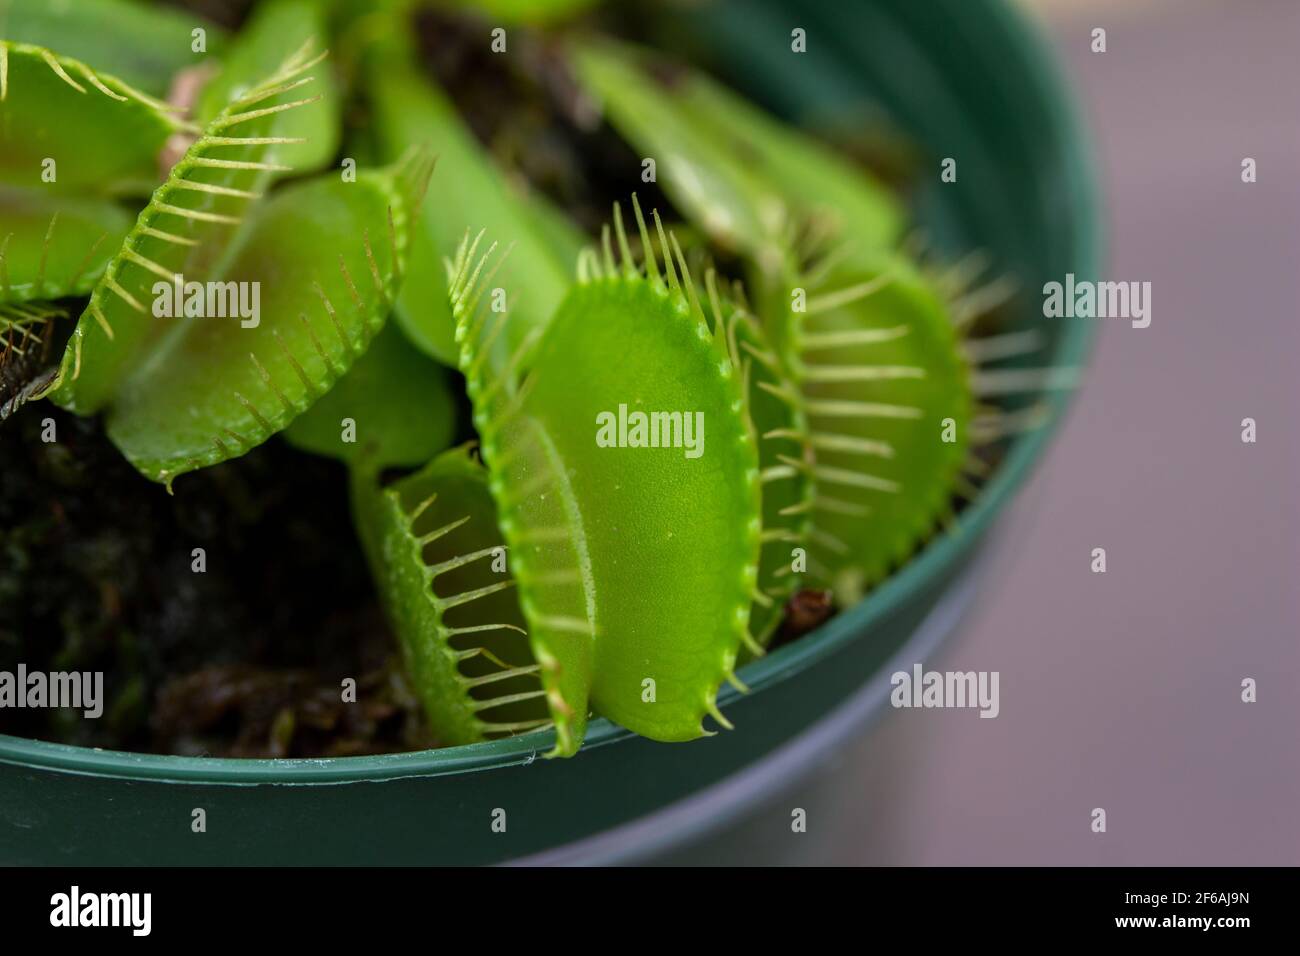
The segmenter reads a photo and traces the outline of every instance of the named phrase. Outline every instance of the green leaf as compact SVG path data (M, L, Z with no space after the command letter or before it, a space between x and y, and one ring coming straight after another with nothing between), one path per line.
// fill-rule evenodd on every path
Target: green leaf
M477 11L494 22L507 25L518 24L534 25L551 23L572 18L597 5L600 0L450 0L450 4L465 10Z
M187 125L168 114L166 106L110 75L98 73L83 63L41 47L0 40L0 184L29 188L42 188L56 193L107 196L148 192L158 181L157 156L169 136Z
M179 274L198 282L216 278L249 205L258 198L270 174L282 168L266 162L267 151L282 140L269 132L280 113L314 106L299 85L314 64L305 46L264 82L227 107L173 167L166 182L156 190L93 291L65 353L54 401L79 414L92 414L106 406L139 351L160 328L151 318L147 304L155 298L154 286Z
M534 232L548 245L554 256L567 271L571 272L584 248L589 245L590 239L574 222L569 216L544 194L535 190L528 192L524 198L522 211L531 220Z
M21 190L0 187L0 304L37 300L50 300L88 293L120 245L131 224L131 217L120 207L109 200L60 197L34 189Z
M712 129L698 125L693 114L645 71L627 48L598 42L574 47L574 61L580 81L603 109L606 119L646 158L655 159L657 181L677 206L723 247L749 253L760 252L782 237L786 212L777 188L759 176L749 163L734 160L726 144Z
M497 522L495 507L483 469L462 448L443 453L420 471L383 489L370 469L353 470L353 512L383 606L401 646L407 672L437 738L446 745L466 744L541 728L549 724L536 664L532 661Z
M531 333L501 374L487 368L487 345L505 319L477 306L484 284L471 278L453 283L453 296L464 303L458 332L467 382L531 641L548 690L561 696L573 714L581 714L585 688L596 711L641 734L659 740L686 740L701 736L706 713L726 725L716 706L717 685L733 673L739 647L746 639L760 546L759 464L744 405L741 375L733 363L719 314L709 327L678 252L676 266L661 233L666 279L661 275L643 224L647 275L635 269L618 216L615 227L623 264L616 264L607 240L605 257L583 256L577 284L544 331ZM636 447L631 434L614 436L629 413L661 413L656 425L670 429L660 447ZM577 725L557 713L557 752L572 753L581 737ZM461 274L473 277L472 255L464 255Z
M789 245L793 229L816 219L827 232L851 235L866 248L889 247L900 237L904 219L896 201L870 174L803 134L774 119L703 74L684 65L666 62L643 50L601 39L577 43L572 56L582 83L602 105L608 118L646 157L656 158L658 181L682 210L721 244L768 262Z
M459 360L453 325L443 311L442 304L448 301L448 285L444 268L434 266L441 258L430 229L418 229L413 239L412 262L425 264L424 268L414 270L404 284L396 314L400 327L420 350L445 365L455 367ZM518 211L530 220L536 235L542 236L561 262L575 263L588 240L580 230L542 194L534 192L521 199Z
M282 429L329 390L364 352L385 321L396 294L405 259L410 219L429 169L427 158L416 158L413 169L361 174L353 184L327 176L288 188L257 208L228 265L212 276L227 286L260 291L260 316L247 320L205 317L161 320L147 354L132 369L115 394L107 419L108 435L145 477L170 483L177 475L240 455Z
M395 323L417 349L445 366L455 368L458 351L454 337L454 328L451 318L447 277L442 258L427 222L432 210L428 210L413 233L411 247L411 270L399 295L394 314Z
M797 549L808 550L814 505L813 454L803 399L784 361L768 339L756 319L744 309L727 302L724 308L734 351L745 372L747 412L752 423L759 455L763 540L757 576L757 593L750 613L751 653L768 643L782 620L786 601L799 589L804 579Z
M297 448L354 463L364 460L380 467L421 465L449 446L455 429L455 405L444 369L418 352L391 323L377 335L367 351L325 395L286 429L283 437ZM351 421L353 435L345 441L345 420Z
M969 445L969 427L974 409L969 370L946 302L902 255L842 257L820 275L806 273L791 283L808 294L802 310L792 309L788 291L782 308L788 335L784 353L801 388L816 458L814 530L808 570L820 583L833 585L842 603L850 603L906 560L951 512L954 494Z
M219 73L205 86L194 112L201 126L215 119L228 104L277 69L287 55L309 43L320 49L327 39L327 26L319 4L310 0L275 0L257 6L252 16L228 48ZM266 151L265 162L286 165L298 172L316 171L330 162L337 152L341 131L341 107L338 86L327 61L313 69L310 92L320 98L314 109L286 111L278 116L270 135L304 140L304 142L276 144Z
M202 63L210 54L220 54L226 31L192 12L124 0L0 0L0 34L11 41L58 49L62 54L95 64L96 68L112 74L155 97L166 97L173 78L179 71ZM204 51L194 52L194 30L203 29Z
M462 122L451 104L412 63L397 42L376 42L368 59L368 90L373 106L372 120L381 153L390 158L414 143L428 143L438 154L439 180L445 187L427 197L419 229L427 235L412 244L411 281L399 297L397 316L404 331L428 354L444 362L454 357L451 341L454 325L443 288L442 259L453 254L467 231L484 230L510 252L497 275L497 285L506 291L514 319L503 341L494 352L494 361L502 360L530 329L543 327L570 286L574 262L564 260L527 211L526 195L502 174Z

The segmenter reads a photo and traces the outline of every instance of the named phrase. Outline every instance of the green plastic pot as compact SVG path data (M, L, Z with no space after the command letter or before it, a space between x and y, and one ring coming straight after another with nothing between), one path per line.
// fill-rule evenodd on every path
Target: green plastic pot
M990 527L1029 473L1059 422L1066 398L1057 395L1051 425L1020 437L955 532L942 535L859 605L741 671L748 695L724 687L719 703L738 729L689 744L654 744L597 719L580 754L571 760L543 761L529 737L402 755L312 760L243 760L188 758L99 751L0 736L0 863L419 863L570 862L683 859L721 832L743 833L745 819L778 789L792 785L887 708L888 676L898 664L925 659L953 629L975 587L970 572ZM1034 290L1066 273L1095 276L1098 259L1097 199L1078 119L1041 40L1000 0L736 1L701 10L689 32L708 41L713 67L760 102L798 121L857 114L873 103L920 149L924 182L916 203L918 219L936 246L955 252L981 247L1024 281L1023 322L1043 325ZM1054 365L1081 366L1093 332L1087 322L1073 319L1045 326ZM958 158L958 182L939 183L939 161ZM793 54L788 42L794 26L807 30L808 53ZM206 833L191 830L196 807L206 813ZM491 826L505 810L505 833Z

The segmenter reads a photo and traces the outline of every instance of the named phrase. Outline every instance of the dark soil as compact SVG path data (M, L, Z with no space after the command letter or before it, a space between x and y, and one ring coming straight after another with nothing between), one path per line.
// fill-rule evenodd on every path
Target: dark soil
M349 521L346 480L342 465L301 454L274 440L239 459L177 480L174 496L140 476L104 436L99 420L76 418L45 402L27 405L0 428L0 670L101 671L105 674L105 716L95 721L57 710L0 709L0 732L88 745L160 752L293 756L402 749L426 742L396 672L394 646L371 590L369 574ZM344 678L357 680L359 708L341 705ZM53 420L57 442L44 442L45 420ZM194 549L202 549L206 570L196 574Z

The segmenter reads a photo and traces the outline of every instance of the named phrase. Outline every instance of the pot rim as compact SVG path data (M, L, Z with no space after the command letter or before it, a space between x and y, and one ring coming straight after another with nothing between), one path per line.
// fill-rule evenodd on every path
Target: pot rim
M660 858L725 829L725 822L740 820L781 793L793 781L802 780L826 760L827 756L853 737L884 710L894 689L893 674L937 653L957 627L973 601L986 569L979 563L964 568L952 587L943 593L907 641L863 685L818 720L759 760L715 783L645 815L577 840L506 862L507 866L589 866L636 865L651 857Z
M76 746L0 734L0 763L67 773L134 780L233 786L273 784L297 786L323 785L448 775L530 763L550 747L552 732L546 731L481 743L394 754L302 759L217 758L148 754ZM791 678L853 640L904 603L911 593L952 561L964 538L983 534L1026 479L1060 427L1071 394L1058 392L1045 398L1051 412L1044 426L1013 438L1000 466L974 502L962 512L960 529L935 538L864 599L809 634L741 668L737 676L754 692ZM1072 258L1081 274L1095 274L1100 264L1101 221L1093 155L1088 147L1080 111L1039 28L1006 2L991 2L984 12L1024 57L1028 72L1036 77L1040 95L1050 107L1050 132L1060 143L1064 166L1061 172L1072 202ZM1081 368L1090 353L1095 335L1094 323L1076 322L1065 325L1052 358L1054 364ZM614 744L635 735L601 717L591 720L582 750ZM721 708L741 695L725 683L717 698Z

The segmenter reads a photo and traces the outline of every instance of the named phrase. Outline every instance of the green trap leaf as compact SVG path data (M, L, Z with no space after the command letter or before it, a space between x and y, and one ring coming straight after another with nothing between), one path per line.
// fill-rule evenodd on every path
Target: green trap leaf
M277 73L227 106L173 167L166 182L158 188L98 282L66 350L54 401L79 414L93 414L107 404L146 341L160 330L147 305L155 299L154 286L160 281L171 282L177 274L202 282L216 277L250 204L260 196L271 172L284 171L282 166L266 162L266 152L284 141L271 130L281 113L314 105L300 86L318 60L305 47L288 59Z
M461 448L440 455L420 471L383 489L370 469L362 468L353 471L354 514L383 605L401 646L408 673L436 737L446 745L466 744L547 727L550 723L538 667L531 655L484 469Z
M974 409L969 370L946 302L907 260L898 255L840 258L820 275L807 274L793 283L808 295L798 310L787 297L782 314L784 354L803 395L815 459L816 506L808 570L819 583L834 586L842 603L850 603L908 558L952 511L954 494L969 445L969 426Z
M146 193L158 182L157 155L170 135L186 127L163 104L110 75L99 73L83 63L36 46L0 39L0 184L59 193L103 196Z
M550 23L571 18L597 5L600 0L452 0L453 4L463 9L477 11L495 23L532 25Z
M647 273L636 268L617 214L616 231L622 262L616 263L607 232L603 258L593 254L580 260L580 279L545 330L532 330L500 374L486 360L507 319L479 306L485 285L471 252L462 255L452 298L459 303L462 361L524 613L544 684L566 704L556 717L558 754L576 751L587 692L596 711L638 733L659 740L688 740L702 735L705 714L728 726L715 704L718 685L733 674L755 590L760 540L759 463L747 418L740 371L733 362L719 314L711 326L700 307L680 253L660 235L664 272L660 273L648 233L640 224Z
M165 97L177 72L201 64L208 56L221 53L226 31L196 14L159 5L119 0L0 0L0 32L7 40L60 50L64 55L85 61L153 96Z
M752 423L759 455L762 514L762 542L754 601L750 614L751 653L768 643L782 620L786 601L802 586L814 506L813 456L803 399L785 363L754 317L742 308L729 303L714 306L727 317L733 352L745 372L747 412Z
M502 360L530 329L544 327L571 283L573 261L565 261L529 212L523 194L499 171L458 116L453 106L410 61L409 55L397 42L380 42L370 52L368 77L374 112L373 121L381 154L391 158L412 143L427 143L437 152L440 180L450 186L428 197L412 251L411 277L399 297L397 316L402 328L423 351L446 364L455 365L454 321L448 308L442 258L452 256L466 231L483 229L511 251L498 275L498 284L509 301L514 320L495 357Z
M328 33L320 3L308 0L277 0L257 6L251 18L229 46L219 72L204 88L194 113L201 126L215 119L232 99L236 99L277 69L287 54L310 43L320 49ZM271 144L263 158L266 163L286 165L299 173L319 170L335 157L341 134L341 107L338 86L327 61L314 67L310 79L304 75L298 82L309 86L310 94L320 99L311 110L288 110L277 116L269 134L304 142Z
M131 216L110 200L65 198L34 189L0 188L0 304L38 300L50 300L88 293L118 249L131 224Z
M889 247L900 237L903 219L897 201L868 173L802 133L785 126L703 74L683 65L666 62L643 50L600 38L576 44L573 57L580 79L614 124L645 156L657 159L658 181L678 206L717 242L772 264L792 241L794 232L816 222L824 232L851 235L866 248Z
M412 212L429 169L427 157L416 161L417 171L366 173L350 184L329 177L290 187L257 208L229 264L214 275L225 288L260 290L260 315L254 319L174 318L160 320L147 354L133 367L116 392L108 416L108 435L146 477L169 483L179 474L243 454L286 426L331 388L364 352L385 321L399 286Z

